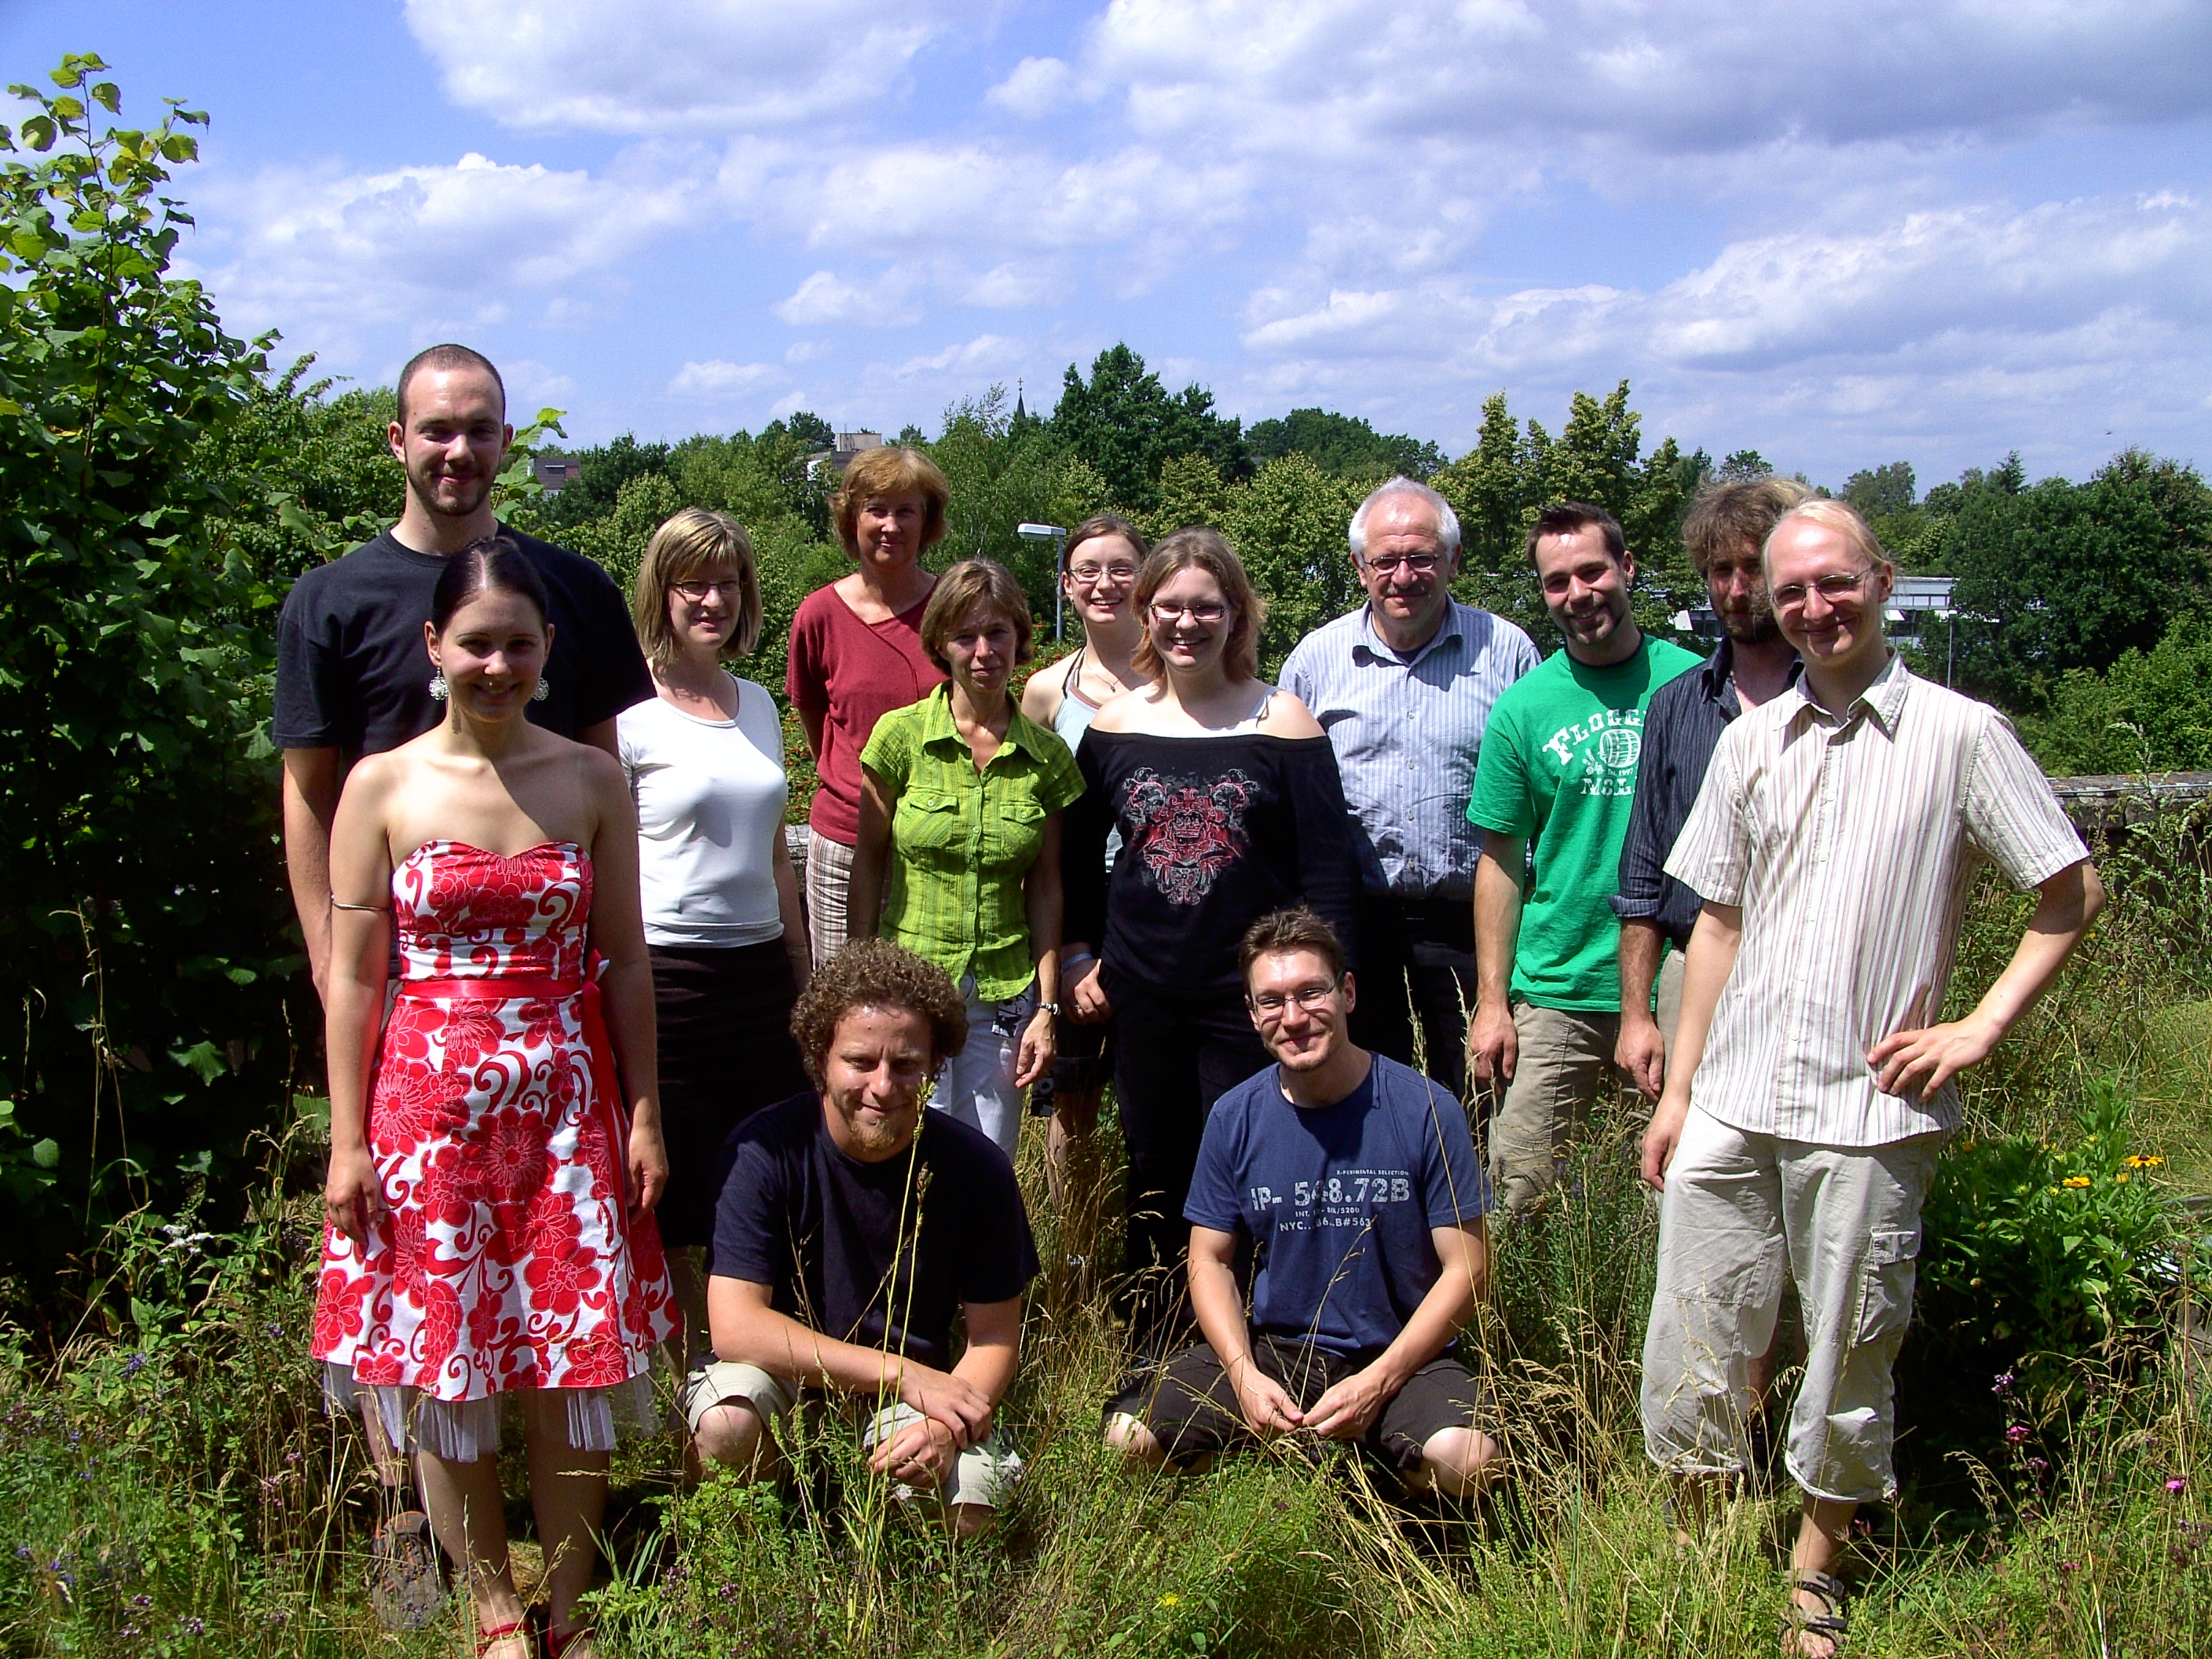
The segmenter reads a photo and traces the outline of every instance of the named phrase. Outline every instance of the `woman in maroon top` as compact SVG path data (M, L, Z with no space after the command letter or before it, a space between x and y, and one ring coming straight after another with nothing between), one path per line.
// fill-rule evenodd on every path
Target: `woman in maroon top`
M936 577L921 567L921 556L945 533L949 486L936 465L911 447L885 447L861 453L849 466L830 507L839 538L858 564L854 572L807 597L793 616L786 689L805 730L820 781L809 813L811 836L805 885L812 958L820 966L847 940L847 891L858 833L862 779L860 757L880 715L915 702L946 677L922 649L919 625Z

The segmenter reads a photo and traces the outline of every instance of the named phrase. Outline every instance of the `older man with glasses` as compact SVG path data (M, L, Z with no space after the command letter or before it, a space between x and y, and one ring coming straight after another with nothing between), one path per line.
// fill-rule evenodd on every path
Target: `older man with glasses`
M1417 1019L1426 1073L1461 1098L1466 1097L1466 1011L1475 997L1471 901L1483 835L1464 817L1491 709L1506 687L1537 666L1540 654L1528 635L1510 622L1453 599L1449 586L1458 573L1461 528L1452 507L1435 489L1399 476L1371 492L1350 520L1349 549L1367 602L1300 641L1285 662L1282 683L1306 702L1332 740L1363 860L1362 995L1351 1027L1358 1042L1404 1064L1414 1061Z

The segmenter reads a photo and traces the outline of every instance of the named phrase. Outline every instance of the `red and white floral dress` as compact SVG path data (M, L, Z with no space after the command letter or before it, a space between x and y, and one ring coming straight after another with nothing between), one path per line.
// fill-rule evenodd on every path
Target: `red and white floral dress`
M631 1215L625 1201L626 1121L586 951L593 871L577 844L546 842L510 858L442 839L420 846L394 873L392 914L403 974L382 1036L365 1127L384 1196L365 1249L333 1228L325 1237L312 1345L337 1401L353 1405L371 1390L395 1440L466 1462L498 1447L497 1395L522 1389L568 1390L568 1441L580 1449L611 1449L618 1408L643 1424L651 1421L650 1355L676 1325L659 1233L650 1214Z

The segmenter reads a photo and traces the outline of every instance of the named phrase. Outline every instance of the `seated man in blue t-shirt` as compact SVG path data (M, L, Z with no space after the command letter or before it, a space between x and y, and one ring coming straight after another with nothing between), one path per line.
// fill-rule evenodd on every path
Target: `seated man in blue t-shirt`
M1039 1266L1013 1171L1005 1154L982 1133L921 1104L923 1085L967 1040L965 1004L945 970L885 940L854 939L815 973L792 1016L803 1060L820 1089L755 1114L731 1137L731 1164L719 1200L707 1296L715 1361L692 1376L684 1404L702 1455L762 1474L775 1460L774 1428L808 1389L843 1395L867 1413L861 1437L872 1468L894 1480L897 1497L931 1492L962 1536L986 1530L1022 1465L994 1420L1017 1371L1024 1290ZM965 1347L954 1348L955 1318L964 1323Z
M1452 1349L1487 1279L1484 1217L1491 1200L1459 1100L1407 1066L1353 1045L1345 1034L1356 990L1334 931L1304 907L1264 917L1246 933L1241 951L1249 1016L1277 1064L1223 1095L1208 1118L1184 1212L1192 1225L1188 1264L1190 1302L1205 1340L1126 1387L1107 1407L1106 1439L1146 1465L1192 1468L1237 1440L1303 1434L1360 1444L1397 1472L1407 1489L1468 1497L1481 1488L1498 1446L1479 1425L1483 1392ZM1240 1234L1251 1242L1254 1273L1249 1322L1235 1270Z

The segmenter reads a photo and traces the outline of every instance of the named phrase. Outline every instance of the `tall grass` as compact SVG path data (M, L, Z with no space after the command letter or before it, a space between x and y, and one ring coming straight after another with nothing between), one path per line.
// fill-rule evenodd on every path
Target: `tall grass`
M1656 1222L1632 1170L1640 1109L1611 1099L1555 1210L1503 1236L1474 1340L1506 1449L1510 1479L1480 1505L1403 1504L1353 1455L1251 1455L1193 1480L1131 1475L1098 1443L1098 1411L1122 1364L1097 1271L1118 1251L1110 1206L1062 1218L1048 1202L1034 1134L1020 1168L1046 1266L1031 1298L1023 1371L1004 1415L1029 1467L996 1536L960 1546L908 1516L860 1458L854 1426L833 1412L808 1425L793 1449L798 1478L780 1488L720 1477L681 1490L672 1436L627 1447L618 1458L602 1644L615 1655L802 1655L1492 1656L1772 1655L1794 1494L1768 1470L1697 1549L1675 1548L1662 1485L1642 1453L1635 1385ZM383 1633L367 1611L364 1549L376 1498L356 1428L325 1419L305 1342L318 1212L312 1158L290 1143L271 1152L270 1185L242 1232L210 1238L185 1218L128 1223L87 1291L81 1329L42 1352L18 1331L0 1347L0 1648L31 1655L416 1656L462 1650L459 1616L412 1636ZM1960 1448L1900 1444L1904 1492L1856 1540L1855 1655L2169 1655L2212 1649L2212 1534L2204 1352L2155 1334L2128 1352L2079 1356L2075 1388L2017 1406L2033 1437ZM2062 1134L2094 1078L2142 1068L2163 1009L2203 998L2212 924L2191 823L2154 823L2106 865L2115 902L2063 986L1966 1088L1971 1133ZM2026 910L1992 886L1976 896L1960 951L1960 999L2002 965ZM1987 1391L1991 1378L1946 1376L1919 1387Z

